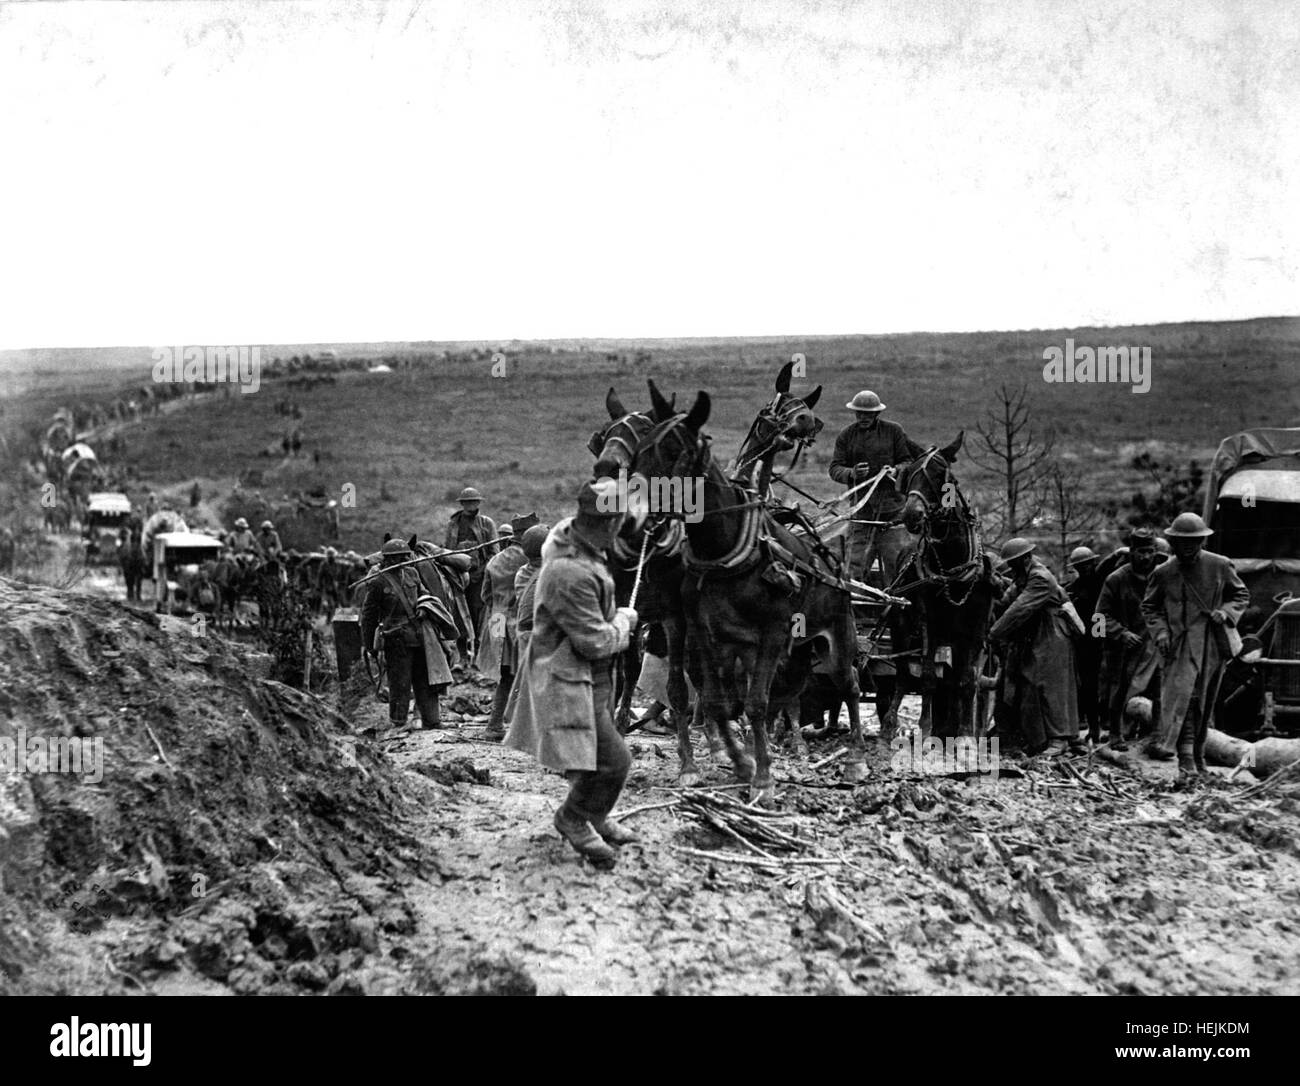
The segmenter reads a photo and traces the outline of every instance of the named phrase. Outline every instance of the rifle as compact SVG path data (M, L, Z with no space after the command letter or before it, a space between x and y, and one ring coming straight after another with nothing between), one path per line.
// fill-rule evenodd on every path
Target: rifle
M470 547L445 551L435 555L422 555L413 559L378 568L349 585L350 590L377 577L380 573L418 564L422 562L437 561L450 555L467 554L492 546L500 545L502 540L498 538Z

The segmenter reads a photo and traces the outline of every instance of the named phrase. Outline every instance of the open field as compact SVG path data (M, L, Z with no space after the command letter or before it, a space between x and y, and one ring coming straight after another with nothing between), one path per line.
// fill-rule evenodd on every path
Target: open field
M1123 499L1144 481L1128 464L1143 449L1165 460L1207 462L1221 437L1244 427L1300 423L1300 319L1271 319L1240 323L975 334L589 344L584 351L526 345L511 347L504 376L493 376L491 360L426 363L382 375L342 372L334 383L266 381L255 395L226 392L169 405L168 412L124 429L125 457L144 481L180 492L198 478L205 490L228 493L237 477L250 470L262 472L262 483L249 485L271 499L289 491L319 488L338 498L347 483L355 487L356 505L340 512L343 544L368 549L385 530L440 535L462 485L475 484L487 494L485 511L498 518L533 509L549 520L563 514L590 465L585 440L605 420L604 392L614 385L630 410L647 406L646 376L687 404L699 388L711 393L715 457L730 458L758 407L769 397L776 370L797 351L806 355L806 377L794 389L826 388L818 412L828 427L790 479L821 497L836 489L825 474L836 432L851 419L841 405L861 387L876 389L915 441L943 444L964 428L969 446L1000 385L1027 385L1036 428L1055 430L1060 461L1081 470L1087 497L1098 503ZM150 380L149 351L116 351L84 377L68 368L85 360L79 352L12 352L0 358L0 368L27 386L5 413L11 434L32 418L47 417L58 403ZM1081 344L1151 346L1152 389L1141 395L1122 385L1047 384L1042 378L1043 350L1070 337ZM283 457L278 443L291 424L274 409L282 397L302 407L303 454L297 459ZM959 477L981 506L996 489L992 478L964 459ZM366 345L357 355L404 357L393 345ZM287 356L288 348L267 348L263 354ZM636 350L649 351L649 361L634 361Z

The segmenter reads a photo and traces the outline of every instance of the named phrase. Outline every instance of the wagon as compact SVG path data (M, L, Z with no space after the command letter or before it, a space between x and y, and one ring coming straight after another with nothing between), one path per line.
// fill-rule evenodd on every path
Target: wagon
M116 492L94 492L89 495L83 532L87 550L87 561L96 565L116 562L119 532L125 527L131 515L132 507L127 495Z
M153 553L151 566L155 588L155 609L159 611L188 613L190 609L184 586L198 571L200 564L218 558L224 545L219 539L199 533L177 531L160 533L153 537Z

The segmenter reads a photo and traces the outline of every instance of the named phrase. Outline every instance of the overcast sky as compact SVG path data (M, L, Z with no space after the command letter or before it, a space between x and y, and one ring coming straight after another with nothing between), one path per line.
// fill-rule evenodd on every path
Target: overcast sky
M632 336L805 334L1049 327L1300 314L1300 10L1294 2L1022 3L571 2L404 0L392 3L28 3L0 7L0 347Z

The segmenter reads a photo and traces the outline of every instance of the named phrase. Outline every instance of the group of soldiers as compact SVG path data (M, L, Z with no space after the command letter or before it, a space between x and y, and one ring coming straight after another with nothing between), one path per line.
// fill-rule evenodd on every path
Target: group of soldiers
M997 708L1001 728L1020 734L1029 750L1056 757L1084 747L1083 731L1096 743L1105 727L1110 745L1124 750L1132 732L1149 722L1148 756L1158 760L1178 759L1182 772L1204 772L1204 743L1234 631L1251 598L1229 559L1204 549L1212 533L1198 514L1179 514L1160 536L1151 528L1134 528L1122 549L1104 559L1087 547L1076 548L1068 558L1068 590L1035 554L1036 544L1024 538L1011 538L1001 548L999 569L1010 580L995 607L990 639L1002 662ZM926 452L897 424L880 418L887 407L876 393L863 390L845 405L858 418L838 435L828 474L846 487L873 477L880 469L908 464ZM874 558L879 558L884 584L891 584L912 541L898 519L904 500L892 479L885 477L855 520L850 545L851 572L864 579Z
M441 727L439 698L470 651L480 672L497 681L486 735L533 755L545 766L570 777L570 793L553 818L558 831L578 852L603 869L614 865L618 848L636 837L610 817L632 761L614 722L614 659L627 646L638 621L634 609L616 606L613 582L604 563L622 517L608 489L617 485L607 480L583 484L576 513L551 528L530 514L498 527L480 510L481 495L471 487L463 491L442 545L389 538L381 549L380 566L366 590L360 629L367 652L382 650L390 690L389 719L393 728L403 728L413 695L424 729Z
M1177 515L1160 538L1148 527L1131 531L1123 558L1107 573L1100 557L1086 547L1076 548L1067 562L1073 574L1067 591L1034 555L1031 542L1016 538L1005 543L1001 557L1014 582L1002 600L990 636L1005 652L999 709L1018 725L1030 746L1055 756L1080 748L1082 729L1096 743L1105 727L1111 746L1124 750L1135 732L1150 727L1146 756L1159 760L1178 759L1179 770L1192 774L1205 772L1204 748L1225 665L1234 656L1234 630L1250 603L1250 594L1228 558L1204 549L1211 531L1198 514L1188 512Z

